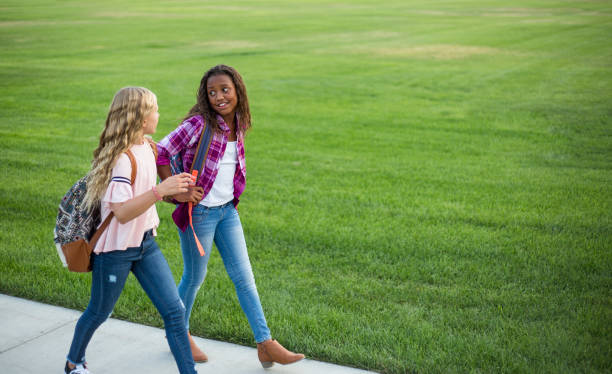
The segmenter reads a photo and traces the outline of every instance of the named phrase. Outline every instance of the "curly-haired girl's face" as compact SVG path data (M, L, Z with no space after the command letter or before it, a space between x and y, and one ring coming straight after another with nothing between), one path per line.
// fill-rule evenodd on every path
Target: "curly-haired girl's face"
M213 109L223 117L227 121L228 118L233 118L238 104L238 100L235 87L231 78L224 74L219 75L215 75L208 78L207 85L207 94L208 100Z

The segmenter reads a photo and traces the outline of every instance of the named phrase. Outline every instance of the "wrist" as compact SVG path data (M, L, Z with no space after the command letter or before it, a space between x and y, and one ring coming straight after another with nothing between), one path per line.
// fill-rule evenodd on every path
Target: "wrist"
M152 191L157 201L161 201L163 198L161 194L158 191L155 185L154 187L153 185L152 190Z

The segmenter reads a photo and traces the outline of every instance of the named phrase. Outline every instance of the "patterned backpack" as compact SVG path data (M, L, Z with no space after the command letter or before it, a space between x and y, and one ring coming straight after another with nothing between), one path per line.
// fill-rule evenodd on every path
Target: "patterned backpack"
M67 266L66 261L61 246L74 241L84 238L88 240L92 237L94 232L100 221L100 209L99 205L90 211L86 210L83 204L87 189L86 176L84 176L73 185L63 197L60 203L54 233L54 238L59 256L64 266Z

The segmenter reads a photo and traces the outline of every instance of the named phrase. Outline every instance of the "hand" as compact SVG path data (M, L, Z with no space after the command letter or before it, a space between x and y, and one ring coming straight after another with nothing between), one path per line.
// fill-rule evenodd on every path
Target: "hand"
M176 194L172 197L176 200L180 202L191 202L195 204L199 203L203 197L203 188L199 186L189 186L187 192Z
M163 196L174 195L187 192L189 185L191 181L191 176L187 173L183 173L166 178L157 187L157 191Z

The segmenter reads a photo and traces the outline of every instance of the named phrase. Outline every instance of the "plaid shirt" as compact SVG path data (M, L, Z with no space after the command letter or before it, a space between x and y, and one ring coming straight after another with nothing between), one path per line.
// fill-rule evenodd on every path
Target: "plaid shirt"
M190 170L204 126L204 120L199 114L186 120L157 144L158 152L157 165L169 165L171 156L181 152L184 170ZM222 159L228 141L229 129L221 116L217 115L217 120L223 132L213 131L212 139L207 157L196 185L202 187L204 191L203 196L205 196L210 192L218 172L220 160ZM234 206L238 205L240 196L245 189L246 181L246 165L244 147L244 138L242 133L238 131L237 138L238 165L234 175L234 198L233 202ZM187 217L184 217L184 206L181 210L181 205L188 205L181 203L173 215L176 224L184 231L187 225Z

